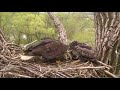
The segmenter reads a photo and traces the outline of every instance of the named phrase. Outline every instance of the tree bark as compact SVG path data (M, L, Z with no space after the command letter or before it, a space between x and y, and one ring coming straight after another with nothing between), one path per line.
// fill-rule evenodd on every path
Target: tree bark
M114 67L115 68L110 71L113 73L118 74L118 73L120 69L120 65L119 67L120 61L120 13L118 12L95 12L94 15L95 22L96 34L96 52L98 53L96 53L98 60L99 60L105 63Z
M65 44L68 44L67 35L63 25L60 21L54 14L55 13L49 12L47 12L52 21L53 21L59 35L58 37L61 42Z

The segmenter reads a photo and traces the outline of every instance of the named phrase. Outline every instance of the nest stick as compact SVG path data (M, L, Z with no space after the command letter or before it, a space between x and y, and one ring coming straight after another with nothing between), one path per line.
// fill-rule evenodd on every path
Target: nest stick
M32 77L24 75L18 74L19 73L8 72L8 74L16 76L23 78L32 78Z
M100 64L106 66L110 68L112 68L112 66L106 64L100 61L96 61Z
M107 67L105 66L92 67L88 66L89 67L80 67L74 68L70 68L59 70L60 71L72 70L79 69L79 70L82 69L105 69Z
M114 78L119 78L117 76L113 74L106 70L104 70L104 72Z

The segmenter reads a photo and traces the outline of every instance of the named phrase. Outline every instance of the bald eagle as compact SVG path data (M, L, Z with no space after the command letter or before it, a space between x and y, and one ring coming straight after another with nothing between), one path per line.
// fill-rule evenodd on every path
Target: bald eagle
M95 52L94 51L91 46L86 45L88 44L77 42L78 41L73 41L72 44L71 42L69 46L71 47L69 48L71 52L70 52L74 60L75 59L79 59L83 61L90 61L95 62L96 60Z
M46 60L51 62L57 60L57 59L62 60L64 60L64 55L66 52L68 48L68 46L64 44L58 40L57 40L50 38L45 38L41 39L41 42L34 44L36 45L33 44L28 47L26 48L28 49L24 49L24 51L25 55L34 56L41 56Z

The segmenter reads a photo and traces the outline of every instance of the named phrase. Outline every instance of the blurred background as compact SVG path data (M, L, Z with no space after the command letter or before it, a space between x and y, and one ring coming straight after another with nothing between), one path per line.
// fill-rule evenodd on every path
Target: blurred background
M38 40L45 37L50 37L56 39L57 39L57 33L55 29L54 25L49 16L46 12L0 12L0 27L3 31L4 33L7 38L8 39L13 42L20 45L24 45L33 41L37 39ZM75 40L82 42L87 43L92 46L94 46L95 40L95 33L94 20L93 13L91 12L55 12L56 17L57 16L64 26L65 29L68 37L68 40L71 42Z

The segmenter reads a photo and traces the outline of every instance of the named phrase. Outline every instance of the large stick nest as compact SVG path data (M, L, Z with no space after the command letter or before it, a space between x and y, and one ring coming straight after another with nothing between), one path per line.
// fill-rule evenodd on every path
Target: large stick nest
M96 66L91 62L80 62L80 60L72 61L68 61L56 63L45 63L41 62L41 61L39 57L35 57L29 60L25 61L20 58L22 53L22 49L21 46L19 46L13 43L6 42L3 37L4 36L0 35L0 77L3 78L99 78L104 77L108 78L109 77L113 77L115 78L116 76L109 72L110 66L104 64L98 65L100 66Z

